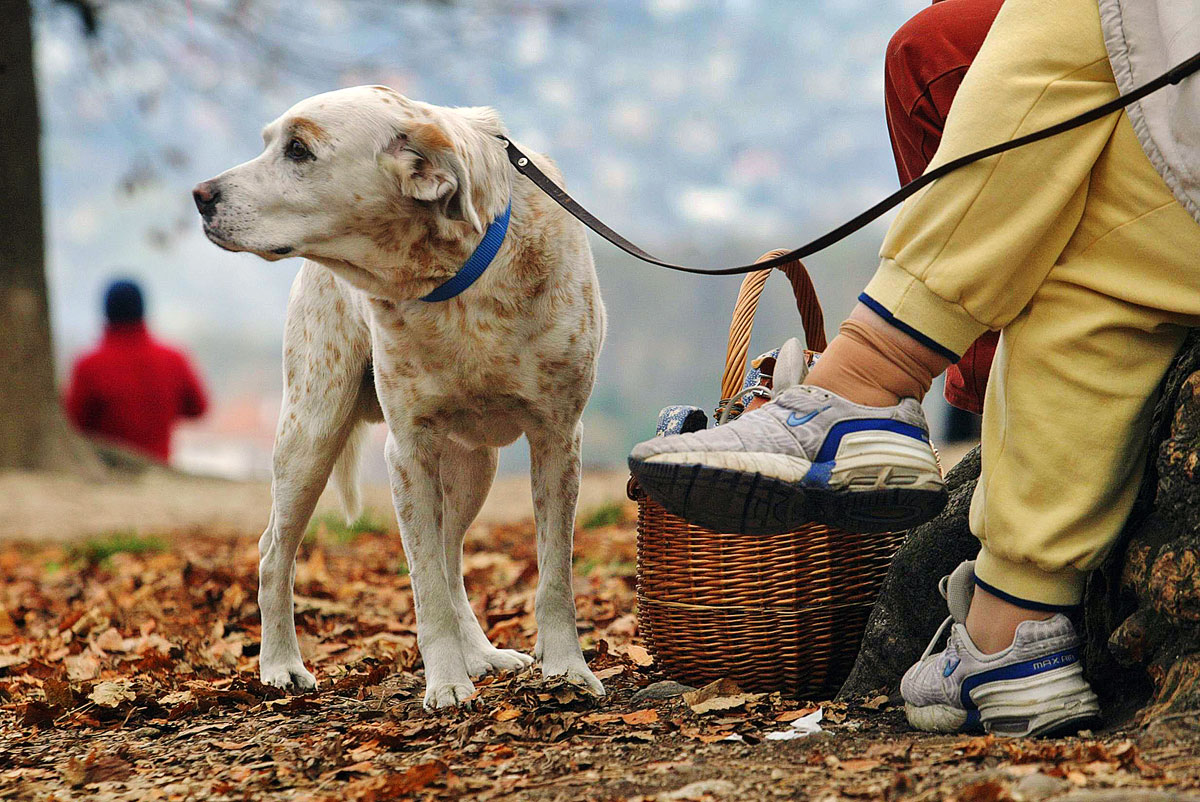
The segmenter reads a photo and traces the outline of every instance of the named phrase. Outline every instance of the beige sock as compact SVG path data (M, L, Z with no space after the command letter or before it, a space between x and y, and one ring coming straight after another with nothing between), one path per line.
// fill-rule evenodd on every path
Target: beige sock
M906 396L921 400L928 391L936 374L928 366L881 330L853 319L841 323L838 336L833 339L805 379L805 383L826 389L853 402L869 406L893 406Z

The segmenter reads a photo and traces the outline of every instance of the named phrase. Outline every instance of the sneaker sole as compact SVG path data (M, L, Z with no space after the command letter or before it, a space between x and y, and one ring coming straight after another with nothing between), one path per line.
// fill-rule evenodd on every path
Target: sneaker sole
M1101 723L1098 699L1083 676L1080 663L1075 664L1032 676L988 682L971 691L971 699L979 708L974 717L961 707L945 704L917 706L910 703L905 704L906 718L914 728L926 731L946 733L979 730L1002 737L1046 737L1072 734L1085 727Z
M906 530L932 519L945 507L948 497L946 489L881 488L866 490L833 490L808 487L758 474L700 465L643 461L630 458L629 466L639 484L649 496L671 513L709 529L755 535L768 535L791 531L814 522L854 532L868 533Z
M1080 664L1076 664L1028 678L987 683L972 691L972 699L979 707L982 724L987 732L1001 736L1015 737L1055 735L1077 731L1086 723L1098 721L1100 713L1098 699L1084 678Z
M938 733L983 732L982 728L977 722L971 723L968 712L960 708L941 704L918 706L906 703L905 708L906 719L913 728L921 731Z

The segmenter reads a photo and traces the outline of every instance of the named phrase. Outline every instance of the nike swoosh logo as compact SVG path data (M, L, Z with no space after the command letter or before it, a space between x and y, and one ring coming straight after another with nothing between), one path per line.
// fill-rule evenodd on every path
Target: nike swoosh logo
M961 658L956 658L951 661L948 661L943 671L943 677L949 677L954 672L961 662Z
M786 423L790 426L800 426L810 421L823 412L831 408L827 406L813 411L803 416L797 416L795 412L790 413Z

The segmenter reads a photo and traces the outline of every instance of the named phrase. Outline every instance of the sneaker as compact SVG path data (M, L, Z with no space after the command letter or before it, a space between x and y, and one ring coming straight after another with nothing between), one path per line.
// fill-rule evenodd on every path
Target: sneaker
M1061 613L1042 621L1025 621L1017 627L1013 645L998 653L985 656L973 643L964 625L974 585L974 562L964 562L938 586L952 613L941 626L920 660L905 673L900 686L908 722L916 729L941 733L981 730L998 735L1016 737L1067 734L1099 719L1099 701L1082 674L1079 640L1069 619ZM950 628L945 648L937 654L931 652Z
M894 407L870 407L856 404L815 386L799 385L781 392L773 401L719 427L698 432L655 438L635 446L629 459L630 468L642 488L668 511L712 530L754 534L771 534L794 530L813 521L857 532L900 531L932 519L945 506L947 495L920 403L906 398Z

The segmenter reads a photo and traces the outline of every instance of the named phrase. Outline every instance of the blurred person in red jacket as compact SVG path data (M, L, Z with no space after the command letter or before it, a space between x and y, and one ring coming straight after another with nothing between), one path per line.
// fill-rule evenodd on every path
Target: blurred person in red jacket
M68 416L81 432L131 449L163 462L169 461L171 430L179 418L197 418L205 413L208 403L204 389L185 354L152 338L145 323L143 297L138 284L121 279L109 286L105 298L106 329L99 345L77 361L73 369L65 401Z

